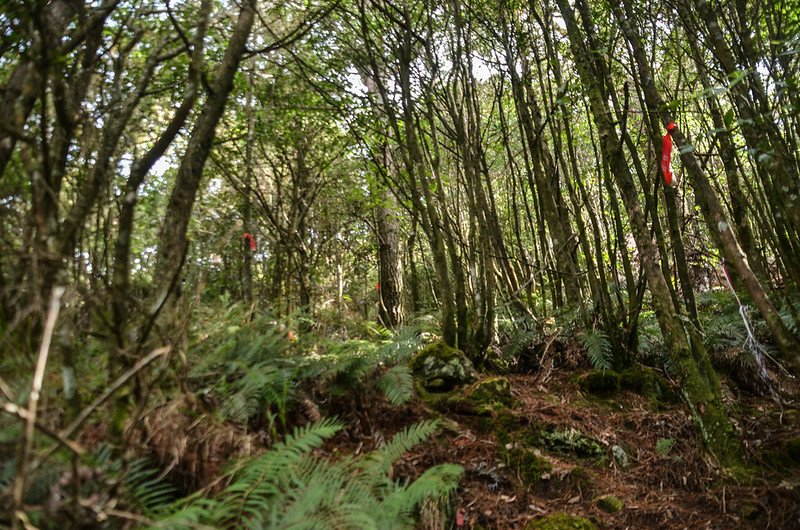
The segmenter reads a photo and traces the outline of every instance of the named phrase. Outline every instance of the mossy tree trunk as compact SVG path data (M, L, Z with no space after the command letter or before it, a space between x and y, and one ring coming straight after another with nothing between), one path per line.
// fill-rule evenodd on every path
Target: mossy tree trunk
M650 234L639 201L639 197L615 126L611 119L612 113L603 94L602 82L607 90L613 90L606 63L600 54L589 50L599 50L594 39L593 23L585 5L579 0L576 4L588 35L586 40L578 27L574 12L565 0L556 0L566 24L570 44L598 131L602 153L620 190L630 221L632 233L638 249L642 268L645 272L655 311L673 366L679 378L684 397L693 414L707 446L723 465L735 465L739 460L739 449L733 429L722 402L720 386L702 342L690 322L680 315L670 293L666 280L656 259L657 251Z

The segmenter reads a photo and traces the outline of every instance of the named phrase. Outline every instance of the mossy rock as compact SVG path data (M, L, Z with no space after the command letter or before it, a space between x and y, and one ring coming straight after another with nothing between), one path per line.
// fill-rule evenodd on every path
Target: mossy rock
M596 530L596 527L592 521L584 517L575 516L563 512L546 516L535 520L526 525L525 530Z
M581 389L585 392L596 396L607 397L617 392L620 388L620 376L616 372L609 370L597 370L583 375L578 379L578 383Z
M526 484L537 484L541 481L546 479L552 470L552 466L546 458L542 457L539 451L523 447L515 447L508 449L502 449L503 459L508 467L519 476L522 481Z
M577 429L570 427L558 428L540 433L539 440L543 446L550 450L561 453L572 454L581 458L592 458L601 459L605 457L606 451L600 442L584 434Z
M656 404L660 404L661 402L674 403L678 401L677 395L672 390L667 382L654 370L648 367L640 367L636 366L622 371L620 375L621 388L632 392L637 393L650 399Z
M472 363L463 352L448 346L442 342L436 342L425 347L415 354L410 361L409 366L424 388L432 392L447 392L456 387L474 382L477 378L477 373Z
M617 497L613 495L607 495L598 499L597 504L600 509L608 513L616 513L620 511L624 506L623 501Z
M590 494L594 489L594 485L591 477L585 468L581 466L575 466L563 475L559 473L560 481L557 482L553 481L553 493L558 492L560 494L572 496L578 494L583 497Z
M511 394L511 386L509 380L505 377L489 377L474 383L465 389L459 398L459 408L466 412L481 415L492 415L493 412L502 410L507 407L513 406L514 400Z

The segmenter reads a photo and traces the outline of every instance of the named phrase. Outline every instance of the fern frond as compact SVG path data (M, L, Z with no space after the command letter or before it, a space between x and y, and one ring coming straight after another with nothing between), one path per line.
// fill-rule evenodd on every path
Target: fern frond
M599 330L594 330L590 331L585 331L578 336L587 354L588 358L593 367L598 370L611 370L613 367L613 355L610 342L606 334Z
M245 521L258 521L266 513L265 508L269 506L269 498L280 494L280 488L291 476L290 469L304 458L307 453L323 444L325 439L330 437L343 428L343 424L335 420L326 419L314 424L295 429L292 435L263 455L250 461L236 473L236 479L220 496L221 503L213 517L216 521L227 521L238 525Z
M369 454L364 463L365 467L365 471L373 476L387 473L390 466L406 452L427 439L438 429L439 425L437 420L426 420L410 426L396 434L389 443Z
M380 528L400 528L413 526L413 512L425 499L440 499L446 497L457 488L463 472L461 466L450 464L443 464L431 468L425 471L420 477L405 488L396 490L386 497L383 503L380 518L377 522Z
M173 501L177 491L175 487L165 482L160 475L160 471L150 466L149 460L144 459L137 459L129 464L123 482L131 499L140 509L145 516L151 516L161 511Z
M377 386L386 397L392 405L399 405L408 401L413 396L413 376L409 367L405 365L399 365L391 368L377 381Z

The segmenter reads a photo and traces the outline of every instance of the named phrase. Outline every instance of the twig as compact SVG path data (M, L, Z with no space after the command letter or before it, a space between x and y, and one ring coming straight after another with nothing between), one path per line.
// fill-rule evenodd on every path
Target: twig
M127 371L118 377L107 389L82 411L68 427L61 431L60 436L67 438L71 437L89 416L132 377L155 360L169 352L172 347L166 346L154 350L145 357L141 359L132 367ZM51 447L37 460L31 466L31 472L35 471L54 451L55 447Z
M75 442L63 437L58 433L52 430L48 427L38 422L35 422L35 427L44 434L51 438L71 451L79 456L84 454L85 450ZM3 411L24 421L28 420L29 416L27 411L12 403L3 403L2 406Z
M27 457L31 449L36 420L37 408L42 386L45 369L49 353L51 341L60 309L61 298L65 291L64 287L56 286L52 290L48 313L32 384L28 405L26 424L21 439L13 491L12 510L13 515L12 528L17 528L18 523L21 522L20 515L25 485Z
M0 376L0 391L3 395L7 401L14 401L13 393L12 393L11 389L5 381Z

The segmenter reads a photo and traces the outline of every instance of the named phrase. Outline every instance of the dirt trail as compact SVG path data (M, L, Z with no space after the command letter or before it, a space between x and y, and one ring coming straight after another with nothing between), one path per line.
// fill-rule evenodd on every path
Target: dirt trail
M800 528L800 472L770 470L765 454L781 453L782 442L800 433L798 410L775 410L775 404L764 400L736 398L740 409L734 415L749 462L760 466L747 484L725 475L701 450L693 422L686 408L677 403L658 411L649 398L623 391L607 399L585 398L572 375L566 373L541 385L533 375L509 376L516 403L510 415L491 418L448 413L447 417L454 422L448 432L405 457L396 468L398 475L413 475L428 466L444 462L459 463L466 471L452 510L459 512L463 528L521 528L541 515L562 512L588 517L600 528L720 528ZM599 458L582 458L568 452L544 448L531 450L539 457L548 461L553 470L541 473L538 483L520 479L520 470L506 464L508 449L518 446L519 435L539 433L543 426L569 432L570 427L599 443L606 456ZM621 510L612 514L600 508L598 499L611 494L625 503ZM625 468L612 454L612 446L622 447L629 463ZM503 433L508 425L514 432L509 443Z

